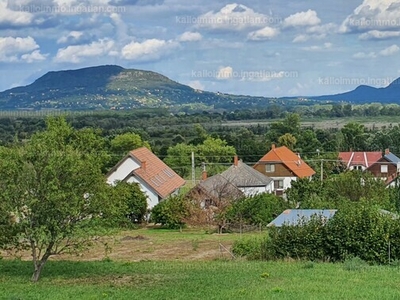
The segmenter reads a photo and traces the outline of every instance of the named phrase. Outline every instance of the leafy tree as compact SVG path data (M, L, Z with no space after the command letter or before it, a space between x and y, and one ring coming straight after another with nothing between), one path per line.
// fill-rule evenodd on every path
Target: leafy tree
M285 146L290 149L293 150L294 150L295 146L297 142L297 140L295 136L289 133L285 133L285 134L281 136L278 138L278 142L280 146Z
M269 223L286 209L290 207L289 203L281 197L266 193L262 193L250 197L246 197L239 199L233 203L228 212L228 220L232 222L238 222L246 224L255 225L261 224L265 226Z
M196 147L196 157L198 165L203 162L212 166L208 170L210 174L214 174L219 172L223 168L221 164L227 164L231 163L233 158L236 153L236 151L234 147L227 145L227 142L218 138L208 137L204 142Z
M181 196L174 196L162 201L155 206L153 208L151 212L151 221L157 224L160 224L169 228L173 229L180 228L185 224L184 220L187 216L187 207L185 198Z
M348 171L337 175L332 175L324 179L321 183L317 177L310 181L303 179L292 183L292 187L287 190L288 200L293 203L299 203L301 208L334 209L338 209L342 206L352 202L366 202L372 205L376 205L383 209L394 211L397 207L392 197L390 190L386 188L384 181L375 179L369 172L352 171Z
M196 136L190 143L190 144L195 145L202 144L209 136L207 132L203 126L199 124L195 124L194 128L195 130Z
M124 221L128 220L133 223L140 223L144 222L147 212L147 198L145 194L141 191L139 185L136 183L129 183L120 181L114 186L112 186L112 190L113 201L123 206L118 210L124 213L121 214L122 224L124 224ZM116 201L113 200L117 197Z
M24 145L0 149L0 208L1 222L0 227L2 239L0 246L4 248L30 249L34 267L32 279L35 283L39 279L41 272L49 257L67 250L79 250L88 243L92 233L91 229L98 223L102 213L108 214L114 204L105 200L107 185L101 170L103 160L106 155L100 148L92 148L93 145L99 146L103 141L90 130L76 131L62 118L47 119L47 130L33 135L31 140ZM9 217L5 221L4 216Z
M235 147L227 145L227 142L219 138L207 137L202 144L194 146L195 145L178 144L168 149L167 156L164 161L180 175L184 178L190 174L191 164L191 153L194 152L197 166L203 163L203 162L210 165L208 171L210 174L214 174L221 170L223 164L231 163L232 159L236 152Z
M130 151L141 147L145 147L151 150L151 146L150 145L147 141L143 141L140 135L135 133L128 132L128 133L121 134L116 136L115 138L111 140L111 151L115 154L124 155Z
M392 203L390 203L390 199L389 190L387 189L383 180L378 180L370 173L368 172L354 171L345 172L333 177L329 180L325 180L324 191L327 199L345 199L355 203L364 200L379 206L384 209L393 210L394 208Z
M364 125L355 122L351 122L347 124L341 129L341 131L343 135L345 148L344 150L348 150L352 149L354 151L365 151L366 147L367 134L365 133L365 129Z
M167 149L167 157L164 159L165 163L169 166L182 177L186 177L190 175L191 161L191 152L195 151L195 147L191 145L181 143L171 147Z
M314 200L317 196L321 196L321 187L322 183L318 180L320 179L313 178L313 180L309 180L308 178L302 178L291 182L291 187L286 190L286 194L287 196L288 202L295 206L301 204L302 208L314 208L314 202L309 200ZM318 204L316 208L326 208L319 205Z
M296 113L288 113L284 119L283 121L277 122L272 123L268 132L267 133L266 137L269 142L272 143L272 142L279 143L278 138L288 133L292 135L293 135L296 139L300 131L300 116Z
M301 132L295 144L296 145L296 149L308 157L317 155L318 151L322 151L322 145L320 141L319 141L315 132L316 131L310 130L312 129L307 129L302 131Z

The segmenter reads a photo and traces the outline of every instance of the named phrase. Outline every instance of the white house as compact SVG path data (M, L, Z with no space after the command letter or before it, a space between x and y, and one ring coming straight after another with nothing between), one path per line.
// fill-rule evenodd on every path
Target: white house
M147 148L143 147L131 151L108 172L107 177L107 183L114 184L118 181L124 181L130 183L138 183L141 189L147 197L148 204L148 208L152 208L162 200L172 195L177 194L180 188L185 184L185 180L177 174L161 160Z
M310 178L316 173L307 163L303 161L299 155L293 152L285 146L277 147L273 144L272 145L271 150L266 154L255 164L253 168L265 175L273 179L274 183L274 193L277 195L284 195L286 189L291 187L291 182L295 181L299 178Z
M244 163L235 156L233 165L227 169L227 170L220 174L240 190L247 196L253 196L257 194L264 193L273 193L273 179L257 171L251 167Z

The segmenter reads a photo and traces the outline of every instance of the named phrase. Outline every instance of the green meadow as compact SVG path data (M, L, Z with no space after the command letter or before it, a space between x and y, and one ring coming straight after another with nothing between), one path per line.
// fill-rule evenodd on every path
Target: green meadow
M31 262L27 261L2 259L0 263L0 299L135 299L333 299L400 299L400 268L395 266L368 266L356 262L332 264L328 263L296 262L270 262L218 259L210 261L154 261L124 262L107 259L99 261L50 261L45 267L42 278L35 284L30 282Z

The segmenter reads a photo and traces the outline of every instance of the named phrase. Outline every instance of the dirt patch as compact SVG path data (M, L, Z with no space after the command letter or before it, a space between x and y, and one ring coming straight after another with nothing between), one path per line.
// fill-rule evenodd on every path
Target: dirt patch
M122 231L114 236L98 237L93 240L93 244L89 249L78 254L68 254L68 253L52 256L50 260L94 261L106 259L110 259L114 261L125 261L129 262L174 260L185 261L225 259L231 259L230 250L234 241L238 239L240 235L234 234L208 234L206 230L189 231L168 231L149 229L144 228L138 230ZM0 252L0 256L7 258L13 258L17 257L23 260L32 260L29 250L14 254L10 253Z
M149 286L161 282L166 279L164 276L157 274L148 275L144 274L139 274L135 275L114 275L98 276L94 276L79 278L65 278L53 279L52 284L72 285L72 286L77 284L82 285L102 285L106 284L112 287L135 286Z
M144 235L138 235L134 237L130 236L126 236L122 238L121 237L121 241L125 241L138 240L148 240L148 238L143 236Z

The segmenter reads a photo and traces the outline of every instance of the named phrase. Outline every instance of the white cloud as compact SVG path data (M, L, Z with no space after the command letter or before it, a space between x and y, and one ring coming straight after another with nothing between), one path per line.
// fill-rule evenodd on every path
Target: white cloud
M258 41L268 40L280 34L279 29L274 28L270 27L266 26L268 27L265 27L256 31L250 32L247 37L249 40Z
M149 39L142 42L135 42L133 41L122 48L121 53L123 58L128 60L143 61L147 61L160 59L163 55L178 47L179 46L178 42L155 39Z
M292 41L294 43L300 43L305 42L311 39L318 40L326 38L329 35L331 35L337 32L337 27L338 26L333 23L327 23L327 24L311 26L306 28L305 33L300 34L295 37Z
M233 69L232 67L228 66L226 67L220 67L216 76L217 79L224 80L232 78L234 74Z
M309 9L308 11L304 12L295 13L284 19L283 26L286 27L295 27L314 26L319 25L321 21L318 17L316 11L312 10Z
M272 17L258 13L246 6L239 4L234 3L232 4L228 4L219 11L215 12L211 11L199 16L195 21L198 28L204 28L212 30L216 30L237 31L245 30L251 28L257 28L263 27L276 21Z
M21 60L25 60L28 62L32 62L35 60L41 60L41 55L39 50L39 46L36 42L32 37L29 36L25 38L18 37L14 38L15 37L0 37L0 61L5 62L16 62Z
M112 13L110 16L111 21L114 26L116 34L116 40L121 41L128 40L129 38L129 30L128 26L124 21L121 15L116 13Z
M326 50L332 48L333 44L329 42L324 43L322 46L313 45L315 46L304 47L301 49L308 51L319 51Z
M353 58L362 59L368 59L375 58L379 56L390 56L395 54L399 52L400 51L400 47L394 44L394 45L388 47L380 51L378 52L380 53L372 52L358 52L353 55Z
M395 45L391 45L393 46L389 46L378 53L382 56L390 56L396 54L400 50L399 46Z
M37 61L41 61L45 60L48 55L46 53L45 55L41 54L39 50L35 50L31 53L24 54L21 56L21 60L25 61L28 63L36 62Z
M375 52L368 52L370 53L362 52L358 52L353 55L353 58L360 59L372 58L376 58L377 56Z
M191 42L200 41L202 39L202 35L200 33L196 32L192 32L186 31L188 32L184 32L178 39L178 41L183 42Z
M338 28L338 27L336 24L332 23L326 23L328 24L318 25L312 26L307 28L306 31L307 33L312 34L324 35L331 34L337 32Z
M26 26L31 24L33 20L34 15L26 11L18 11L12 10L8 8L8 1L6 0L0 0L0 25L10 26L14 27L15 26L19 27L22 26Z
M83 32L79 31L72 31L66 35L63 36L58 39L57 42L59 44L75 42L77 41L83 36Z
M293 41L291 42L296 43L300 43L308 41L310 38L310 36L309 35L301 34L297 36L293 39Z
M360 35L359 38L359 39L364 40L371 40L376 39L374 40L388 39L398 37L400 36L400 31L386 31L373 30L369 31Z
M194 89L201 90L205 90L205 88L203 84L198 80L194 80L196 81L191 81L186 84Z
M377 30L382 31L400 29L400 0L364 0L362 4L357 7L351 15L347 16L340 26L340 33L361 32L365 32L373 30Z
M89 44L81 45L77 45L69 46L65 48L59 49L54 60L56 62L61 62L80 63L83 59L93 57L98 57L98 56L110 54L114 46L114 41L107 39L100 39L99 41L95 41Z

